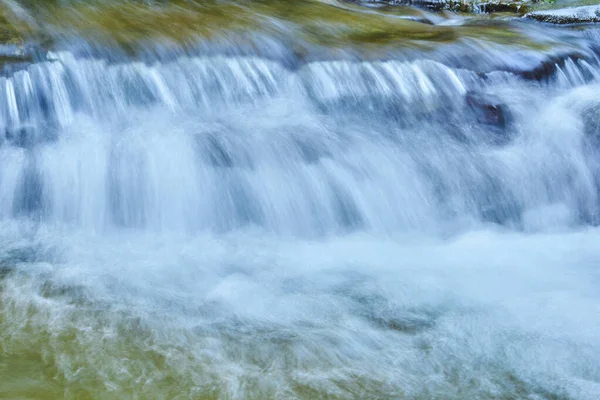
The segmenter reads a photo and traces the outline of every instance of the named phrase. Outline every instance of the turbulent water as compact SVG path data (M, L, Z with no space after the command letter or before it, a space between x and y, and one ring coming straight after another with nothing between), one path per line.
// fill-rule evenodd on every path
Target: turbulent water
M465 57L425 53L376 61L346 57L305 60L284 51L159 50L135 60L110 56L110 51L88 52L65 48L0 79L0 399L317 399L600 399L600 141L600 67L594 51L597 34L572 34L577 57L547 60L541 52L513 53L479 45L459 47ZM545 65L542 71L527 73L523 64L536 65L537 56Z

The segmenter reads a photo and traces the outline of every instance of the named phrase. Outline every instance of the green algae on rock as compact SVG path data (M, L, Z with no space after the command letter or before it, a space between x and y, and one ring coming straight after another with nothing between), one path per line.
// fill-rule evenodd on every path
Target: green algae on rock
M78 37L103 44L115 44L127 49L133 49L149 41L164 40L183 44L206 40L236 38L236 42L250 40L248 33L263 33L280 38L301 53L311 46L322 46L332 49L354 48L360 51L369 51L388 48L417 47L429 47L459 40L463 37L515 45L530 45L526 38L512 26L477 24L475 33L469 21L463 26L442 23L451 16L427 13L423 10L402 6L369 8L333 0L297 0L292 2L275 0L211 1L173 0L166 2L125 1L121 2L30 2L26 4L39 25L38 30L55 38L70 37L74 34Z
M19 65L33 61L35 51L32 51L32 47L30 41L33 37L33 31L30 25L25 21L21 20L6 3L0 3L0 69Z
M13 14L12 10L3 3L0 3L0 44L8 44L21 45L24 41L27 34L31 32L27 24L23 23Z

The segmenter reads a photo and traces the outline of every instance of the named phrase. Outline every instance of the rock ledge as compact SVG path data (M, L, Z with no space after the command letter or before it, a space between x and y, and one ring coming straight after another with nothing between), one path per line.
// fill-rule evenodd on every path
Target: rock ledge
M600 23L600 5L595 5L591 6L586 6L560 9L531 12L525 15L525 18L533 19L538 21L559 24L595 23Z

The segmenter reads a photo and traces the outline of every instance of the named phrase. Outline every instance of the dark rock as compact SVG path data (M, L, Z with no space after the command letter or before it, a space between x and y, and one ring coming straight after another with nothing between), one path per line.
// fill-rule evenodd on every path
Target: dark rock
M523 13L527 12L530 1L492 1L481 3L471 0L381 0L367 0L359 1L345 0L348 1L363 3L376 3L392 5L413 6L430 10L435 11L449 10L459 12L494 13L504 12L519 13Z
M574 61L583 60L587 57L580 53L570 53L566 54L559 54L550 56L531 69L510 71L526 79L539 81L550 78L560 68L564 67L567 61Z
M476 3L471 6L475 9L472 11L477 11L483 13L511 13L522 14L526 13L529 9L529 5L525 2L517 1L489 1L491 2L480 3Z
M450 3L457 3L456 1L442 0L345 0L345 1L354 3L371 4L384 4L389 5L414 6L422 8L431 9L429 10L439 11L444 9L448 9Z
M13 273L16 269L14 265L1 265L0 263L0 279L1 279L5 278Z
M429 19L424 16L401 16L400 18L405 20L424 24L429 25L435 25L435 22L430 19Z
M474 92L468 92L465 96L466 105L474 112L479 123L489 125L505 129L510 119L510 114L506 105L501 102L501 100L491 95Z

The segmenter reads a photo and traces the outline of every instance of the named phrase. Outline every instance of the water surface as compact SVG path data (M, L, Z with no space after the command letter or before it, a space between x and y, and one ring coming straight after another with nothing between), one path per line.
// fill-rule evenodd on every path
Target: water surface
M273 9L269 2L222 4L223 10L240 7L262 22L223 27L226 36L164 37L148 39L152 29L107 35L92 18L70 32L31 4L9 2L35 21L50 39L29 63L6 67L0 91L0 399L596 399L600 397L599 197L600 71L597 55L598 32L591 27L557 29L528 22L487 21L478 38L470 26L417 26L416 31L449 32L451 40L398 33L376 42L341 34L330 19L317 24L337 40L317 42L300 35L312 15L298 5ZM62 4L64 15L83 15L93 9L76 4ZM195 24L204 17L195 4L187 12ZM211 5L212 21L220 7ZM129 3L125 7L156 7ZM365 12L334 8L352 14Z

